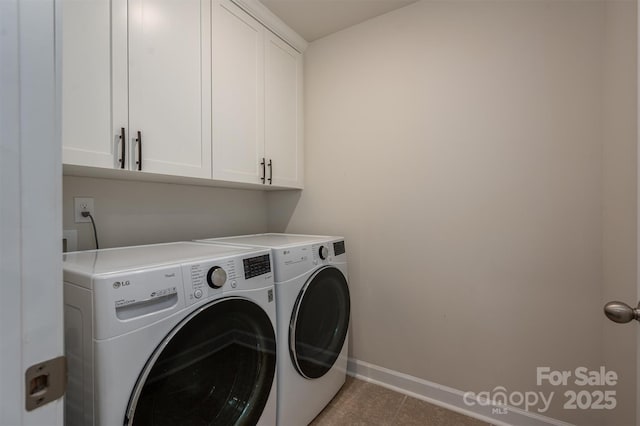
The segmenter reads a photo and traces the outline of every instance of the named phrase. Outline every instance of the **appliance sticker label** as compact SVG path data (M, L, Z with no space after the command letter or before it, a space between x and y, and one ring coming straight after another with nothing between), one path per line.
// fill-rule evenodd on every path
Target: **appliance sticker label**
M285 261L285 265L287 265L287 266L303 262L307 261L308 257L308 256L305 255L298 258Z

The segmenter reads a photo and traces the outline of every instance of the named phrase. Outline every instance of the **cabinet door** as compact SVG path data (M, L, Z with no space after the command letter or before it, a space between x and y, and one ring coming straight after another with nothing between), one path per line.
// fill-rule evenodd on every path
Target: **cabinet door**
M212 109L213 129L213 178L239 182L262 183L263 170L260 164L264 155L264 29L257 21L228 1L213 0L212 47L213 45L212 81L213 105Z
M57 9L61 16L58 34L61 39L62 86L61 90L63 163L68 164L112 168L121 166L121 127L127 130L126 35L126 0L113 0L113 39L111 18L112 4L109 0L67 0L60 3Z
M302 188L303 184L303 100L302 96L303 62L302 55L295 50L271 32L266 31L265 46L265 151L267 156L272 162L272 170L268 170L268 174L272 176L272 185Z
M129 114L132 169L156 173L194 177L211 177L210 106L210 46L209 42L210 20L210 6L207 0L129 0ZM141 136L141 142L136 139L139 131ZM141 169L137 162L141 154Z

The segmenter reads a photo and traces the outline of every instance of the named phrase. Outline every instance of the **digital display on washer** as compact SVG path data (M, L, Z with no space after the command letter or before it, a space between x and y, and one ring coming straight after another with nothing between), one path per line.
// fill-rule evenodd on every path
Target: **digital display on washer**
M334 249L334 254L337 256L345 253L345 242L343 241L338 241L340 242L335 242L333 243Z
M259 256L251 258L243 259L244 273L245 279L248 279L271 272L270 255L266 253L266 255Z

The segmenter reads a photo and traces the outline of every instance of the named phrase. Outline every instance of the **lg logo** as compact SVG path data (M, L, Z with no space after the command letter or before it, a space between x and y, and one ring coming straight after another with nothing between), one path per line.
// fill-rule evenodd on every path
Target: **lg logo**
M121 287L128 286L130 285L130 281L128 280L124 281L117 281L113 283L113 288L116 289L120 288Z

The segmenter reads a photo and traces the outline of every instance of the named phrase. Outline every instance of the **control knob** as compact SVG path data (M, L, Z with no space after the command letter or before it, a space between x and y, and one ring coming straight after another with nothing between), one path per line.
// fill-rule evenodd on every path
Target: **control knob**
M207 277L207 282L210 287L216 289L222 287L225 283L227 279L227 275L223 268L219 266L215 266L208 270Z
M319 249L319 257L323 260L327 259L329 253L328 252L328 248L325 246L321 246Z

